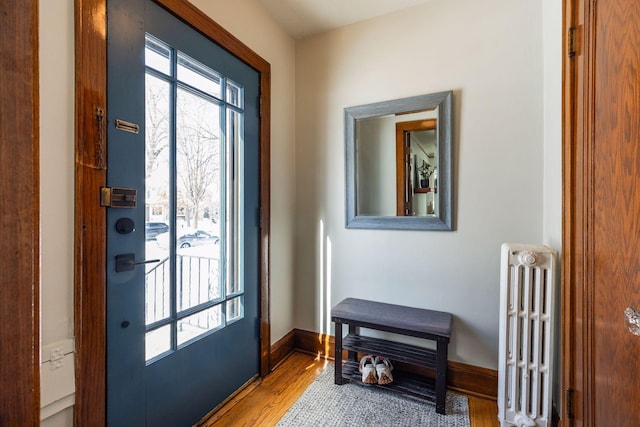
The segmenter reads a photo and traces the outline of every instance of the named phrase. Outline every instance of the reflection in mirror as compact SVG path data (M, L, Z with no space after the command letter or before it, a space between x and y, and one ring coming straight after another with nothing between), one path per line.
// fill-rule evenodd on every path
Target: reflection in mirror
M347 189L347 228L423 229L451 230L451 92L440 93L353 107L345 109Z
M437 174L437 120L428 118L432 112L424 112L417 115L418 119L413 121L410 116L408 121L401 117L403 121L396 123L396 216L423 216L430 215L437 216L436 180Z
M356 121L356 164L358 165L356 181L357 193L357 215L390 216L427 215L427 204L431 204L430 214L434 213L434 200L419 183L430 179L437 165L436 126L435 111L431 110L416 113L365 118ZM430 170L419 170L425 163Z

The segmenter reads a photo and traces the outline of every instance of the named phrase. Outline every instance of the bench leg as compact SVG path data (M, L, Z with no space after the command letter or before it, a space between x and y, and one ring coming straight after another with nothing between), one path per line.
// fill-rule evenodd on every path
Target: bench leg
M439 341L437 342L436 365L436 412L440 414L445 414L446 410L446 387L447 375L448 343Z
M334 330L335 338L335 351L334 366L335 376L334 383L338 385L343 385L342 370L342 323L338 322L335 322L335 332Z
M357 352L353 351L348 351L347 359L350 361L357 362L358 360L357 356ZM348 329L348 333L351 335L355 335L358 333L358 329L356 326L349 324Z

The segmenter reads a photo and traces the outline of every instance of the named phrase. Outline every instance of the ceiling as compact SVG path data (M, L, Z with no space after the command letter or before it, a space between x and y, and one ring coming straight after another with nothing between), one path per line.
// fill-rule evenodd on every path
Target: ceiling
M372 18L428 2L429 0L259 0L276 21L294 38L298 39Z

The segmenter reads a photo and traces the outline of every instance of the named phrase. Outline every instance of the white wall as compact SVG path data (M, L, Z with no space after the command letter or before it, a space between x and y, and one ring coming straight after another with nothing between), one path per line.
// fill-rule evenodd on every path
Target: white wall
M43 425L48 427L72 425L72 406L74 402L73 341L73 243L74 155L74 45L73 0L40 0L40 48L41 190L41 275L41 332L42 362L41 375ZM270 63L272 67L272 127L271 150L272 154L271 267L271 325L272 341L278 340L293 328L292 309L293 246L294 184L293 174L294 150L294 42L264 11L257 0L237 2L200 0L193 2ZM63 353L60 368L52 369L49 359Z
M543 100L544 111L543 122L544 135L543 192L544 196L543 237L543 243L560 252L562 240L562 5L554 0L543 0L542 4L543 10Z
M355 161L358 166L356 169L358 188L356 195L356 203L359 215L393 216L396 212L396 165L395 124L396 120L394 116L357 120L355 125L357 138L355 151L356 155ZM393 145L388 143L394 141Z
M542 4L543 12L543 71L544 140L543 153L544 158L543 171L543 243L557 251L561 261L562 233L562 39L562 4L554 0L543 0ZM556 274L556 319L555 326L556 330L555 341L556 356L554 360L554 383L555 401L559 410L562 395L560 386L561 338L560 330L561 302L561 262L557 262Z
M73 0L41 0L39 4L40 22L39 46L40 76L40 175L41 269L41 398L43 426L69 425L72 419L70 407L74 404L73 283L74 160L74 63Z
M296 194L296 265L295 323L298 328L321 332L330 332L329 307L346 297L357 297L453 312L455 317L450 359L496 370L498 342L499 249L502 242L540 243L543 238L543 126L542 7L539 2L503 0L435 0L423 5L296 42L296 175L298 184ZM454 89L455 232L345 230L343 111L345 107Z

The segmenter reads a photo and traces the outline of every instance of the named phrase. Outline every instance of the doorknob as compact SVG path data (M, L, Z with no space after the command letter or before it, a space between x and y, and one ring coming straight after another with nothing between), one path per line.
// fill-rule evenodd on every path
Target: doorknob
M132 253L125 254L115 255L115 271L118 272L130 271L134 270L136 265L140 265L150 263L158 262L161 260L157 259L139 261L135 262L135 255Z
M629 307L625 309L625 321L628 328L631 333L635 335L640 336L640 311L639 311Z

